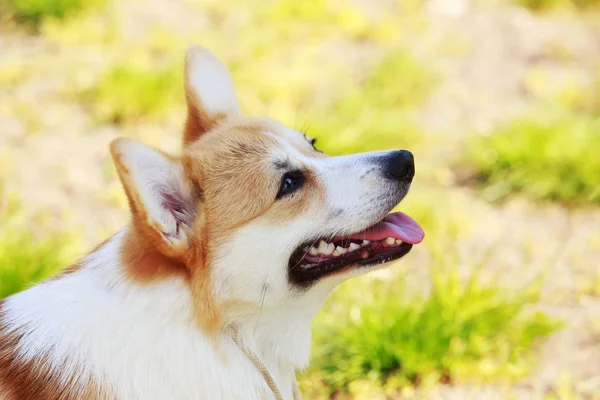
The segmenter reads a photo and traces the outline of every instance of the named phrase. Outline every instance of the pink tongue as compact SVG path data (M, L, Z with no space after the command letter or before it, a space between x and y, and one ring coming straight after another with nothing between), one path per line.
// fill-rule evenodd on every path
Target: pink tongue
M376 241L391 237L402 240L404 242L412 244L418 244L424 239L424 232L417 222L407 215L401 212L395 212L387 215L384 220L366 229L365 231L349 236L350 239L358 239Z

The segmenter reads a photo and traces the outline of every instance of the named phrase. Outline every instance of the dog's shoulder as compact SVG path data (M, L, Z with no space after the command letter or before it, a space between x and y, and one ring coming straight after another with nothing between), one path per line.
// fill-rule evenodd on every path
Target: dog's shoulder
M75 376L66 378L60 375L60 368L52 367L49 361L49 352L45 349L27 349L30 353L26 352L22 345L28 333L27 327L19 326L9 317L9 304L11 298L0 300L0 400L48 400L103 399L107 398L92 381L82 382Z

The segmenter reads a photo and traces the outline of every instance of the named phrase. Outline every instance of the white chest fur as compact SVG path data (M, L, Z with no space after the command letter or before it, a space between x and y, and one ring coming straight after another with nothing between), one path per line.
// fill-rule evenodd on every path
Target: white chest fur
M135 285L123 278L118 261L121 233L99 250L87 258L82 269L15 295L7 300L4 310L5 318L14 329L27 333L20 344L19 356L26 360L39 359L42 354L67 382L71 376L88 377L121 399L270 399L272 395L263 377L228 335L206 336L196 325L193 318L191 297L183 279L174 278L146 285ZM257 354L270 371L284 398L291 398L294 368L307 362L310 343L309 320L298 325L298 318L292 319L265 311L258 321L250 317L238 321L241 340Z

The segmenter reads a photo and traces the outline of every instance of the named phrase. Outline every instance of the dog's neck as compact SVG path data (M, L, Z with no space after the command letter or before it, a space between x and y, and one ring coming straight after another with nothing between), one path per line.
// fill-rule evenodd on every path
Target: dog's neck
M241 340L259 356L264 363L296 369L305 367L309 361L311 337L310 326L312 321L331 289L326 285L320 290L312 290L310 296L299 295L273 306L251 306L222 310L219 329L208 332L202 329L203 323L198 324L198 334L209 337L226 336L224 326L233 326L239 334ZM105 248L100 248L90 258L97 260L90 262L93 264L102 259L106 261L106 268L117 272L114 277L115 281L127 280L126 284L134 286L133 290L143 290L162 286L160 280L153 282L138 282L128 279L123 272L127 268L114 253L122 254L132 228L126 228L110 240ZM171 307L174 313L180 309L182 298L174 298L170 306L164 297L150 298L149 300L161 303L161 307ZM192 312L194 305L190 296L179 293L189 304L189 313L197 318L203 317ZM186 286L184 275L175 275L174 280L180 280L181 285ZM163 286L172 285L171 281L166 279ZM194 324L192 319L185 323ZM84 263L84 268L88 268Z
M331 285L325 283L311 289L310 296L300 294L274 306L263 306L259 307L237 308L226 312L222 315L221 328L227 325L233 325L239 333L241 340L259 356L264 363L295 369L304 368L309 362L311 338L310 326L313 319L332 289ZM150 283L133 281L125 276L121 256L130 228L126 228L113 237L101 248L84 260L82 269L93 270L122 287L132 286L130 291L143 292L146 301L159 303L158 308L163 309L167 315L170 308L173 314L181 312L182 302L188 303L185 324L195 325L192 299L185 292L189 290L182 275L177 275L172 279ZM173 289L169 296L153 295L154 290L166 290L175 284L186 288L186 290ZM205 332L198 326L198 334L210 337L227 335L222 328L214 332ZM161 322L156 315L155 321L159 330Z
M14 330L31 332L23 344L24 348L52 352L50 360L70 360L67 364L53 365L67 376L81 372L83 367L91 376L101 373L119 381L121 393L134 393L126 376L156 376L157 383L164 371L181 371L182 375L174 381L183 388L206 384L202 377L202 370L221 369L224 376L243 377L248 373L247 358L224 329L211 333L204 332L196 323L191 293L184 277L178 276L147 283L137 283L126 277L120 261L120 252L124 236L123 230L82 261L81 268L62 275L10 298L1 313ZM240 312L225 314L223 323L234 325L242 342L255 353L269 370L280 389L290 397L294 371L307 365L310 352L310 324L328 293L328 289L324 287L320 290L311 289L311 296L299 296L275 307L263 307L253 312ZM250 387L259 387L264 384L264 379L259 376Z
M310 352L311 338L310 325L330 290L324 287L321 291L317 290L311 292L311 296L295 298L279 305L275 308L263 308L256 312L227 316L227 323L231 323L239 330L240 336L246 340L256 342L248 344L255 346L259 355L268 358L276 353L280 362L287 362L295 368L303 368L308 364Z

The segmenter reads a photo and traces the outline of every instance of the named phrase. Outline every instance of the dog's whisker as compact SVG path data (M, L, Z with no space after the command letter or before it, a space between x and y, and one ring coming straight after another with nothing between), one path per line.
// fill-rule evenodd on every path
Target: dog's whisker
M266 297L266 293L268 289L268 287L267 280L266 279L262 286L259 311L255 326L255 330L257 328L261 317L264 306L264 304ZM270 274L270 271L267 275L267 279Z
M294 270L298 267L299 267L303 259L309 254L310 248L314 246L317 242L321 240L322 239L316 239L308 246L307 246L309 250L305 251L302 257L300 257L298 262L290 268L290 270Z

